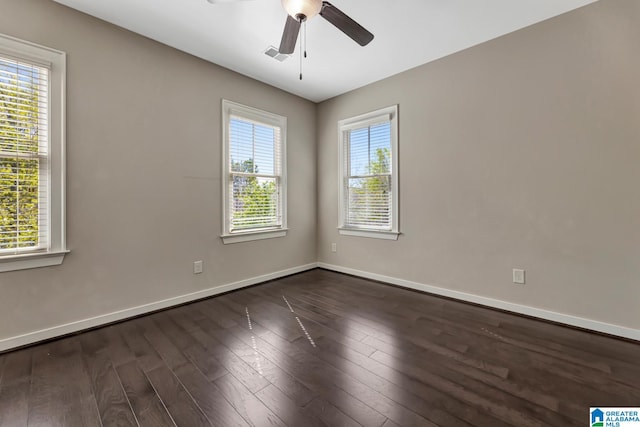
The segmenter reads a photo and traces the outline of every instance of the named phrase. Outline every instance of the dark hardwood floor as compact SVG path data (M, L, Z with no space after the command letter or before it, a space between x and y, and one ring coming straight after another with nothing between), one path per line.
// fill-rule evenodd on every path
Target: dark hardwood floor
M299 426L585 426L591 406L640 406L640 344L568 328L322 270L312 271L77 335L0 355L0 426Z

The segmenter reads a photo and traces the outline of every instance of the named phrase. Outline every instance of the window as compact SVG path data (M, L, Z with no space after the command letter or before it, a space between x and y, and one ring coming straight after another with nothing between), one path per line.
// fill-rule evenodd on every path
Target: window
M61 264L66 252L64 230L64 102L65 53L0 35L0 272Z
M223 181L224 207L223 211L224 229L222 237L225 244L253 240L286 236L286 185L285 160L286 118L281 116L231 102L223 99L224 151Z
M398 221L398 181L397 104L383 109L339 122L341 183L340 188L340 219L339 234L396 240L399 234Z

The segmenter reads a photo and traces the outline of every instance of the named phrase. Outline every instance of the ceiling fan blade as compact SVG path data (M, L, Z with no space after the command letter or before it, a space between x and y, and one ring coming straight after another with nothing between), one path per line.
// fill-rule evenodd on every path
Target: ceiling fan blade
M292 54L294 51L298 36L300 30L301 22L292 17L288 15L281 41L279 49L279 53L284 54Z
M348 16L336 7L327 1L323 1L323 3L320 15L360 45L364 46L373 40L374 35Z

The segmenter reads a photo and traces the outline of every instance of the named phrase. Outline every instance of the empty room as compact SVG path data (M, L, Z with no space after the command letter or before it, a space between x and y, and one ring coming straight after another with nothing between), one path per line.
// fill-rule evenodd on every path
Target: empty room
M404 0L392 1L340 0L0 0L0 426L386 426L640 426L640 3L636 0Z

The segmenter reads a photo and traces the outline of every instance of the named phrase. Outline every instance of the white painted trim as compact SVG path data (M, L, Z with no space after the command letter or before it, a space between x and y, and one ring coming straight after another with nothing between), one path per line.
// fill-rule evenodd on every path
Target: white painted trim
M230 244L250 241L282 237L286 237L288 229L272 229L266 230L255 231L233 234L226 234L221 236L224 245Z
M41 241L42 246L46 246L46 254L6 257L0 268L0 272L43 267L62 264L64 258L64 254L68 252L66 245L66 189L66 53L61 51L6 35L0 33L0 54L30 63L45 68L49 70L47 106L47 157L48 165L47 172L47 201L48 207L46 214L42 212L41 220L48 230L48 235L46 245Z
M234 115L249 121L270 126L279 129L280 134L279 141L280 145L278 149L279 156L276 160L274 174L278 181L279 198L277 207L280 220L279 226L281 230L287 230L287 117L224 99L222 99L222 177L221 181L222 185L222 236L224 244L276 237L283 237L283 235L238 239L230 238L231 221L229 208L231 167L230 160L230 120ZM251 230L259 234L260 230Z
M0 352L77 332L123 320L155 311L213 296L290 275L317 268L317 262L295 267L215 287L130 308L49 328L31 332L21 335L0 340Z
M357 237L372 238L390 240L398 240L400 233L398 232L378 230L366 229L344 228L338 228L339 235L355 236Z
M391 126L391 186L392 200L391 229L385 231L396 234L395 239L359 232L358 234L339 231L343 235L377 238L386 238L390 240L397 240L398 233L400 235L399 213L399 172L398 149L399 142L398 121L398 103L390 106L354 117L338 121L338 166L339 182L338 193L339 197L338 210L338 230L352 230L347 223L346 212L347 208L346 201L347 191L345 187L348 174L348 167L349 149L346 135L349 131L357 128L370 126L385 121L389 121Z
M495 308L564 324L634 340L640 341L640 330L556 312L495 299L420 283L407 280L325 263L319 262L317 267L325 269L379 281L411 289Z
M71 251L65 250L66 251L48 252L28 253L9 256L4 257L0 257L0 272L4 272L28 269L36 268L59 265L62 264L65 255Z

